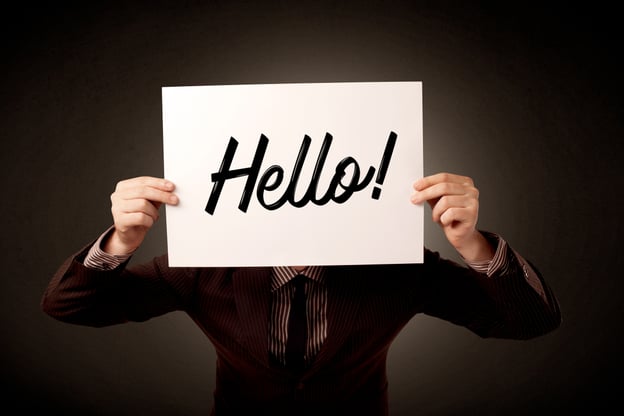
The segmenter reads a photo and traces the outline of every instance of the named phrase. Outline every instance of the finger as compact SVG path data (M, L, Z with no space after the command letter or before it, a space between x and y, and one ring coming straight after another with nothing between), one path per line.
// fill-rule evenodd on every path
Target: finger
M137 187L125 188L116 192L111 197L112 200L117 199L129 200L134 199L145 199L153 202L157 202L174 205L178 203L178 197L171 192L158 189L153 187L145 186L135 186Z
M130 188L141 187L149 187L158 189L164 191L171 191L175 189L175 185L170 181L163 178L159 178L147 176L142 176L119 181L116 186L115 191L119 191Z
M439 223L445 227L453 225L457 223L462 223L471 224L475 221L472 220L472 210L468 208L452 207L443 212L440 218Z
M430 200L440 198L446 195L462 195L470 192L475 193L465 185L453 182L442 182L430 186L414 193L412 197L412 203L419 203Z
M151 202L145 199L132 199L130 200L122 200L117 204L113 208L118 212L122 214L124 213L126 214L136 212L142 212L152 217L156 221L160 215L158 210L156 206Z
M438 201L432 208L432 218L434 222L439 222L442 214L446 211L451 208L469 208L474 207L477 203L477 201L470 197L466 195L449 195L441 198Z
M155 222L152 217L142 212L135 212L131 213L126 213L116 218L115 223L115 228L122 232L126 232L130 229L134 228L139 227L151 228Z
M475 186L472 178L465 176L443 172L421 178L414 183L413 186L415 190L420 191L431 186L442 183L446 182L462 184L465 184L469 186Z

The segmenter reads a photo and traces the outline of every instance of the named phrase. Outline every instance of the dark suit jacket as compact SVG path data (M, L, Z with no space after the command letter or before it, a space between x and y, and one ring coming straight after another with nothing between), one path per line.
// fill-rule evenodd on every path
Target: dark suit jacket
M545 334L558 326L561 318L556 298L543 280L544 295L540 296L526 281L524 272L533 272L529 265L508 247L509 267L490 278L426 251L424 264L412 265L346 266L328 268L328 332L326 341L309 369L301 375L296 375L270 363L268 348L268 328L271 300L271 268L169 268L166 255L156 258L148 264L124 267L111 271L97 271L86 268L82 264L88 246L64 263L53 277L42 299L42 308L49 315L62 321L81 325L102 326L131 321L143 321L171 311L185 311L213 343L218 357L213 415L260 414L333 414L384 415L388 413L387 398L386 356L391 343L402 328L415 314L424 313L465 327L482 337L526 339Z

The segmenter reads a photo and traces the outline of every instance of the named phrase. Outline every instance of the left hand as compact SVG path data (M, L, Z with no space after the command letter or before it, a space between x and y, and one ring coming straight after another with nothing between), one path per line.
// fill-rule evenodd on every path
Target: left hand
M418 180L413 185L415 192L412 197L412 203L417 204L427 201L432 209L432 219L441 226L450 244L468 261L475 261L490 260L494 254L494 250L488 242L476 228L479 209L479 192L470 177L447 173L440 173L425 177Z

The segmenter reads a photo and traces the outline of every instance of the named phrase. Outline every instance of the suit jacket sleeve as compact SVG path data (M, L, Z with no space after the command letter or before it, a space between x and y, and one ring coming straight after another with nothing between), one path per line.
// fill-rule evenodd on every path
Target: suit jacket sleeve
M537 268L513 250L510 246L506 245L504 254L506 266L501 268L490 276L442 258L436 253L427 251L425 257L425 266L427 277L427 294L424 307L425 313L465 327L482 337L521 339L533 338L552 331L561 324L561 315L557 299ZM535 284L538 278L540 284Z
M166 255L155 258L150 262L127 268L127 261L114 270L102 271L88 268L82 264L92 244L90 244L66 260L53 276L46 289L41 300L41 306L44 312L56 319L69 323L99 327L132 321L144 321L171 311L187 309L192 299L193 288L196 278L190 269L168 269Z

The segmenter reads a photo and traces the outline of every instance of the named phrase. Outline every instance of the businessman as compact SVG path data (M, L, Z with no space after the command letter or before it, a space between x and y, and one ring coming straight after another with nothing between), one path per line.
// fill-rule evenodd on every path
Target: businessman
M173 311L185 311L214 345L217 355L213 415L269 414L274 415L348 414L380 416L388 414L386 357L393 340L414 315L424 313L466 328L480 336L523 340L541 336L557 328L561 320L557 299L537 269L506 243L499 235L478 229L479 194L471 178L446 172L416 180L411 201L415 204L430 203L433 221L439 224L450 244L458 251L465 264L454 263L425 248L424 264L333 266L277 265L273 267L223 268L170 268L165 254L145 264L131 265L129 261L158 217L161 204L178 204L174 184L163 178L141 177L120 181L111 197L114 225L63 263L51 280L41 300L44 312L63 322L100 327L131 321L143 321Z

